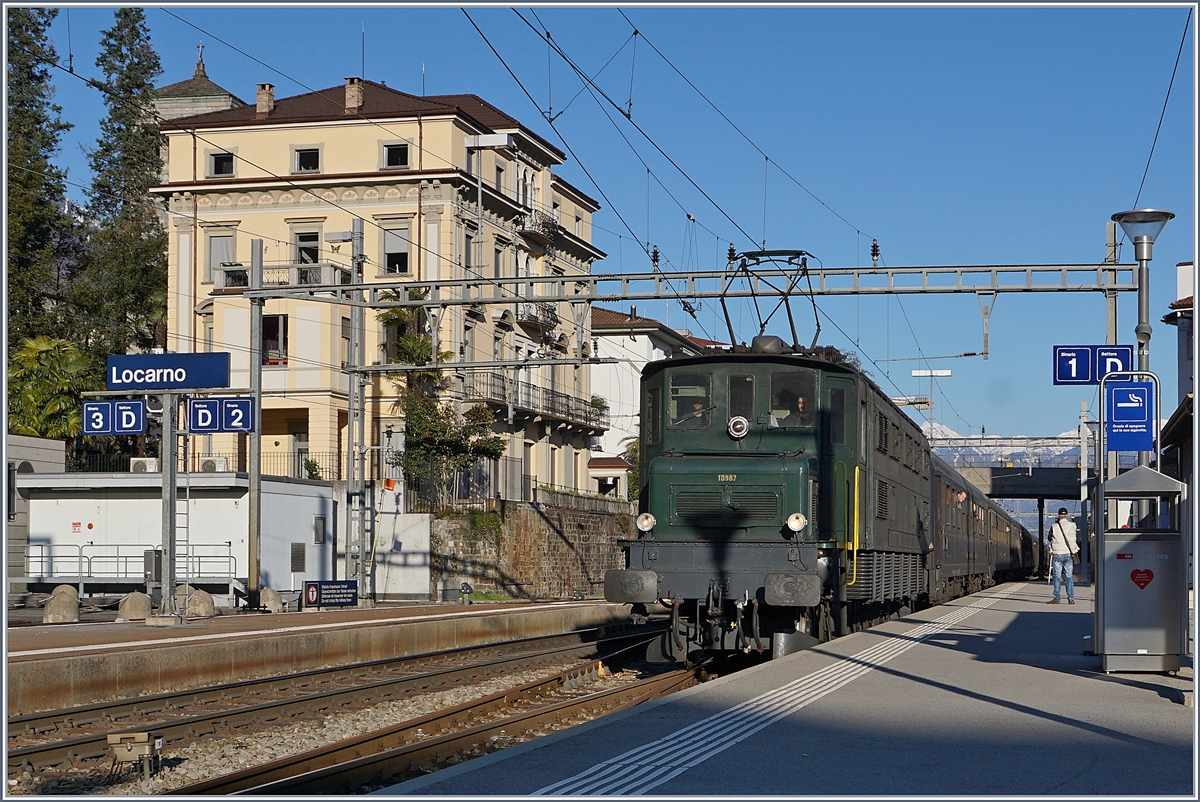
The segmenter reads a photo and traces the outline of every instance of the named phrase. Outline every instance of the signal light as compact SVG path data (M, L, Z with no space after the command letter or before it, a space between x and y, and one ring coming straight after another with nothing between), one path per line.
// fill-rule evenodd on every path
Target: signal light
M787 520L787 525L790 530L794 532L798 532L802 530L807 523L806 517L801 513L797 512L790 515Z
M652 514L648 513L641 513L636 520L636 527L643 532L649 532L655 526L656 520Z

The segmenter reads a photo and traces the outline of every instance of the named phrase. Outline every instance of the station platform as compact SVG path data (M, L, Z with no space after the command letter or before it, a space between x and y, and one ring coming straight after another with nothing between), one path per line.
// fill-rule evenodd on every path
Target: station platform
M672 696L378 791L380 795L452 796L623 795L687 798L730 796L864 796L1091 795L1196 797L1191 658L1177 674L1104 674L1091 650L1093 600L1090 586L1077 586L1077 605L1046 605L1052 594L1045 582L1010 583L688 689Z
M598 601L461 603L339 609L271 614L250 613L193 619L171 627L149 626L142 622L70 624L13 627L6 630L6 694L8 715L56 709L106 700L242 680L282 673L361 662L629 622L629 606Z

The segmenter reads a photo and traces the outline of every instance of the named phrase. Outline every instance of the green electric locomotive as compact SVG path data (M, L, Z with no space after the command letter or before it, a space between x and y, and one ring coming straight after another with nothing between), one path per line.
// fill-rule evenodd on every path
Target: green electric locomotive
M908 612L915 607L977 590L1029 568L1031 539L1006 513L931 454L925 434L867 377L853 365L798 353L775 336L758 336L750 347L649 363L642 373L638 537L623 544L627 568L606 572L605 598L634 604L635 616L670 609L672 627L650 656L687 663L709 653L758 650L778 656Z

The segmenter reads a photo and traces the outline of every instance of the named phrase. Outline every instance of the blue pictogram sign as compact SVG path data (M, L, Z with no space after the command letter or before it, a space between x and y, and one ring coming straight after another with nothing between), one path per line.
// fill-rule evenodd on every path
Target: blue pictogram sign
M1154 422L1155 408L1154 387L1152 383L1124 382L1106 387L1106 450L1111 451L1153 451L1155 432Z

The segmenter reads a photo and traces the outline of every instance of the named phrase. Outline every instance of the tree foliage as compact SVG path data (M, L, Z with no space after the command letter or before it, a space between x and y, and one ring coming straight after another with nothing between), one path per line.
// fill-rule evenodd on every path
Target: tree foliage
M37 336L23 341L11 356L8 372L9 384L8 412L10 433L69 440L82 434L81 393L97 386L95 375L85 357L75 345L69 341L42 336Z
M62 235L71 225L63 210L65 174L53 166L51 159L58 151L61 134L72 126L61 119L61 108L52 102L53 92L49 67L58 58L47 34L57 9L7 8L7 166L7 261L9 354L27 337L54 329L57 303L62 289L62 256L67 239Z
M101 122L101 135L87 157L94 176L88 193L90 213L97 223L82 275L72 286L72 301L83 324L76 337L95 359L132 349L147 350L164 343L167 282L166 237L159 207L148 191L162 180L161 137L153 103L154 80L162 73L159 59L151 44L144 13L140 8L117 8L113 27L104 32L97 64L106 77L103 88L107 114Z
M456 474L484 458L498 458L504 454L505 439L493 433L495 413L484 404L475 405L459 415L455 402L439 402L437 398L414 390L404 392L401 401L405 423L404 449L392 457L392 464L400 466L408 479L442 490L448 487Z

